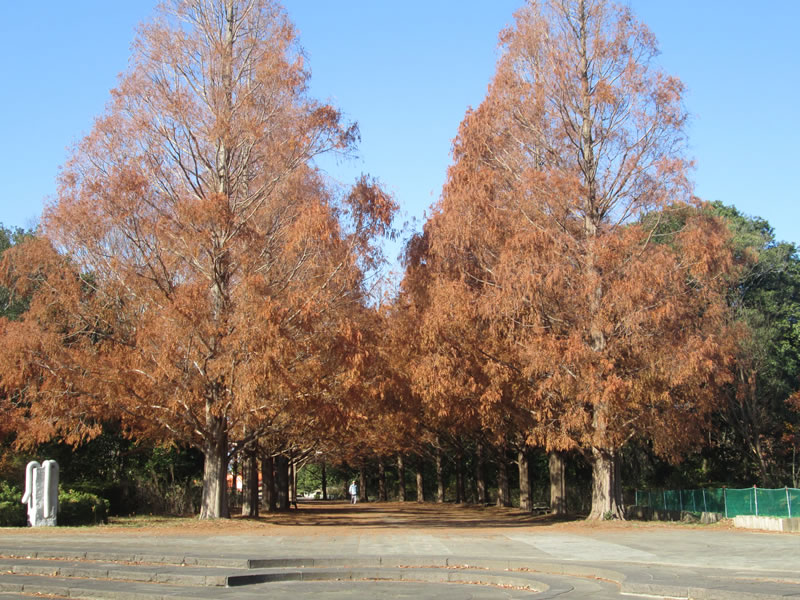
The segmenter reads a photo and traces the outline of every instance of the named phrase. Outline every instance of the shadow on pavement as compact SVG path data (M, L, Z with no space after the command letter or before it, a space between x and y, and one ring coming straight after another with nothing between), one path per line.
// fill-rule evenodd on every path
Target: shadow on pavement
M360 503L356 505L340 502L305 501L299 503L298 508L283 512L261 514L257 521L279 526L340 527L368 528L427 529L517 528L536 526L548 526L555 523L579 520L583 517L555 517L548 515L536 515L515 509L490 506L484 507L471 505L399 503Z

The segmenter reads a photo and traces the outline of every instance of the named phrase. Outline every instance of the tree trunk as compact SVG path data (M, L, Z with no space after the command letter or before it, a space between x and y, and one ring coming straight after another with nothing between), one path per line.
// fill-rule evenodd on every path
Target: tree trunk
M498 479L497 506L510 507L511 503L508 476L505 452L501 452L498 458L497 464L498 468Z
M229 511L231 507L236 508L241 506L239 489L241 484L241 478L240 465L237 454L234 458L232 463L229 468L232 476L232 484L228 492L229 494L228 499Z
M221 389L225 386L219 381L206 381L205 415L206 427L211 434L204 445L204 459L203 494L200 515L201 519L230 518L227 492L228 446L227 417L214 414L215 405L220 401ZM220 322L224 315L229 273L226 257L215 242L212 257L215 275L211 290L214 322ZM231 79L233 50L233 14L227 10L231 7L226 4L226 14L228 22L224 43L223 74L223 89L227 102L225 107L232 110L232 100L233 88ZM227 186L229 161L229 153L222 139L218 139L217 172L216 189L221 196L226 197L229 191ZM216 340L211 339L211 346L216 346ZM234 472L234 491L236 481Z
M276 503L278 511L285 511L289 510L289 459L284 455L279 455L274 458L275 472Z
M592 508L588 519L597 520L615 518L624 519L624 508L622 500L619 457L615 453L593 448L592 465Z
M322 462L321 467L321 481L322 501L328 501L327 486L327 477L326 466L325 462Z
M579 0L577 15L579 26L579 68L582 98L580 144L582 155L581 168L585 193L583 210L584 228L588 251L583 259L586 272L595 280L594 289L590 290L589 305L592 317L587 326L592 350L599 355L605 354L607 342L602 324L597 316L603 303L603 276L596 263L594 240L597 236L602 217L597 210L597 182L598 164L594 153L595 141L593 135L593 93L590 73L591 67L588 38L590 15L585 0ZM618 457L613 453L592 447L592 508L588 519L624 518L624 508L622 504ZM606 402L602 400L595 405L592 424L594 439L605 441L607 437L607 427L612 417Z
M388 501L388 496L386 484L386 473L384 461L381 457L378 461L378 500L382 502Z
M366 468L362 466L359 470L359 502L368 502Z
M208 417L212 424L212 430L216 434L213 439L206 440L203 451L204 457L203 489L200 516L201 519L230 518L228 504L227 487L228 445L225 419L217 417Z
M262 498L265 509L269 512L275 512L277 508L277 500L275 491L274 464L273 458L270 454L265 452L262 456L261 464L262 466Z
M296 501L294 494L294 461L291 455L288 458L287 476L288 482L288 499L289 507L291 507L291 504Z
M443 503L445 499L444 481L441 449L437 448L435 454L435 464L437 489L436 503Z
M401 503L406 501L406 492L405 471L404 458L402 454L398 454L397 457L398 483L398 499Z
M487 502L486 491L483 445L479 442L476 447L475 476L476 500L479 505L486 505Z
M773 484L772 479L770 475L761 440L760 434L755 440L753 444L753 450L757 458L759 470L761 487L771 487Z
M459 504L466 502L465 494L464 473L463 462L464 464L463 455L460 451L456 457L456 503Z
M519 509L526 511L531 511L533 507L532 502L532 493L530 479L530 465L528 453L526 448L518 451L519 485L520 492Z
M258 454L257 448L253 447L245 452L243 467L244 476L243 481L243 491L242 516L249 517L258 517L259 502L258 485L258 462L257 458Z
M424 503L423 470L423 462L422 457L419 457L416 462L416 497L418 503Z
M290 465L290 470L291 476L290 480L291 492L291 501L297 509L297 503L298 499L297 492L297 479L298 473L297 462L296 458L292 457Z
M550 508L551 514L558 515L563 515L567 514L566 490L565 471L565 463L563 454L554 451L549 454L550 497Z

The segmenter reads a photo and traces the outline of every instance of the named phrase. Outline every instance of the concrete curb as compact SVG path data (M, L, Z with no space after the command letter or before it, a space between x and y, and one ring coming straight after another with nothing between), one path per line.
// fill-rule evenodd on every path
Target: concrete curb
M0 548L0 557L15 558L67 560L129 563L140 564L150 564L184 566L200 566L242 568L249 568L250 559L244 558L209 557L186 555L171 555L103 552L83 552L52 550L33 551L20 553L17 549Z
M786 532L800 532L800 518L796 517L792 518L787 518L764 516L744 515L740 515L733 518L734 526L738 528L767 531Z
M232 576L228 578L228 587L236 587L264 583L292 581L384 581L440 583L468 583L477 585L504 586L519 588L528 588L539 593L549 590L548 585L534 578L534 573L527 574L478 570L461 570L437 568L352 568L344 567L335 569L314 568L310 569L280 570Z

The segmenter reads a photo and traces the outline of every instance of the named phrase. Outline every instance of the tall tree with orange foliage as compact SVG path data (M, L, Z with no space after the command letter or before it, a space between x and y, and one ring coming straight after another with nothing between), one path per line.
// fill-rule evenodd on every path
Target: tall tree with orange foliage
M623 516L618 461L622 445L637 436L651 440L657 452L677 459L686 447L698 441L718 398L717 387L729 378L725 293L726 275L733 267L725 225L694 208L684 155L686 114L682 103L683 85L655 68L656 43L650 31L626 10L603 0L532 0L516 14L515 26L502 34L502 54L485 102L465 118L455 144L454 159L443 195L427 227L431 247L429 262L440 302L430 304L434 312L478 318L482 332L472 354L483 356L489 378L483 403L502 397L502 389L511 389L518 412L531 416L523 424L528 442L552 450L580 449L593 466L592 518ZM690 214L678 230L663 227L673 209ZM664 217L655 221L639 217L654 212Z
M330 187L311 161L322 152L349 152L357 138L356 127L344 125L338 110L307 97L308 74L294 32L281 7L271 0L168 0L140 31L129 68L91 133L77 146L62 173L58 197L43 214L43 239L31 258L54 268L42 273L37 296L22 323L4 323L4 336L15 351L4 359L3 384L23 387L34 417L47 424L41 434L92 435L88 420L117 415L131 432L193 442L205 455L201 518L227 517L226 479L228 455L265 433L279 420L314 410L317 421L338 418L349 399L356 402L355 377L363 358L354 310L364 303L364 273L379 258L374 239L388 230L396 204L365 177L346 195ZM6 275L24 287L24 266Z

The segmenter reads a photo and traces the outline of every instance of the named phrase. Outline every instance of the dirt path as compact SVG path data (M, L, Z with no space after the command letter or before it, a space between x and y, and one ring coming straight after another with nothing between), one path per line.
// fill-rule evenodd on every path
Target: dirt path
M343 502L301 502L298 509L283 513L268 513L256 519L237 517L227 520L202 521L195 518L145 516L113 518L108 525L70 528L70 532L76 535L89 534L166 536L195 535L276 535L311 535L315 534L334 535L348 532L389 531L393 530L484 533L489 534L501 531L540 529L567 532L582 532L612 530L682 528L728 529L731 525L723 523L707 526L679 523L655 523L635 521L589 522L582 520L556 520L548 516L535 516L515 509L446 504L388 503L362 503L354 506ZM48 528L3 529L3 534L48 535Z

